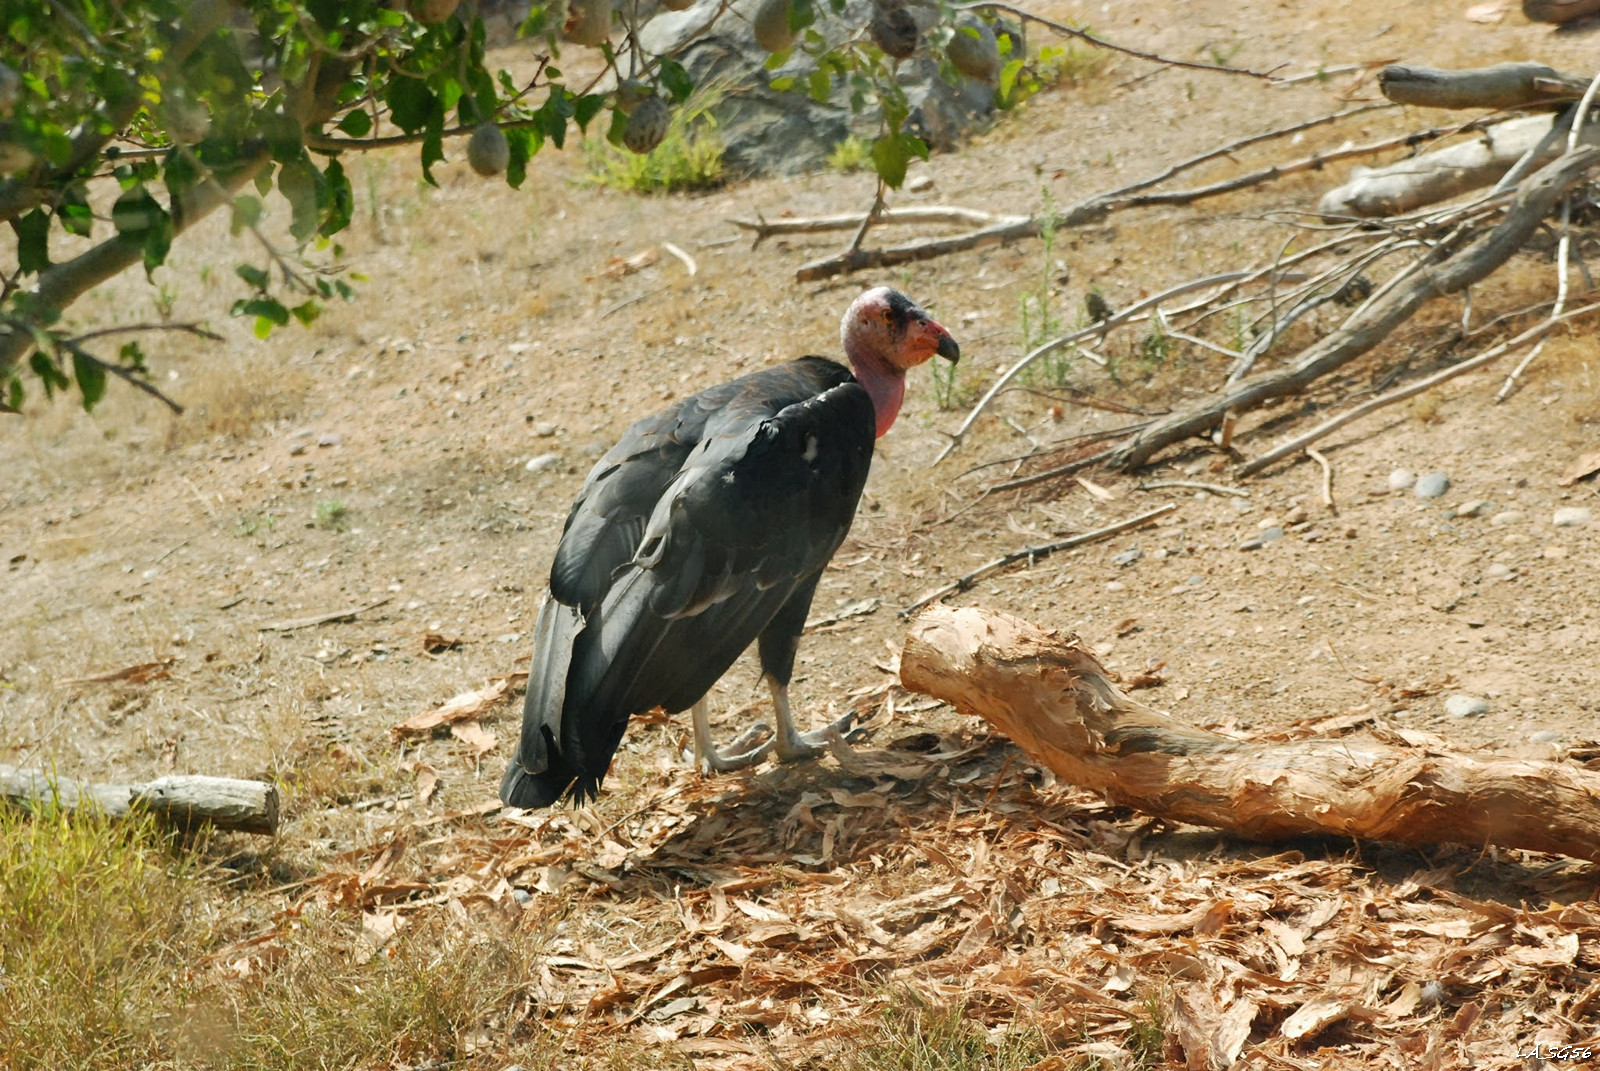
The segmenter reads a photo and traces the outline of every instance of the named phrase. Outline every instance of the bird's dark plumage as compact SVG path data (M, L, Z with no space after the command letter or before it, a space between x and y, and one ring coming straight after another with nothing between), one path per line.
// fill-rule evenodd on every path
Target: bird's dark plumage
M501 798L511 806L544 806L570 793L580 801L596 793L630 717L659 705L674 713L694 705L757 637L764 671L786 685L818 577L848 532L869 468L877 428L873 399L847 368L823 357L806 357L709 388L635 424L593 468L569 514L551 572L549 593L538 619L519 749L502 780Z

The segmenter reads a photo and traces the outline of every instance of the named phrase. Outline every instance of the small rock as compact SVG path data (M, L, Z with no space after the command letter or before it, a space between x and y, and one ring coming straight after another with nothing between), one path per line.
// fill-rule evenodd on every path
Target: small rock
M1274 526L1264 530L1257 536L1241 544L1239 549L1247 551L1259 549L1266 544L1284 538L1284 529L1279 526Z
M337 433L324 433L317 436L317 445L324 448L337 446L342 443L342 436Z
M1593 519L1593 511L1585 507L1565 507L1555 511L1553 518L1553 524L1558 527L1578 527L1585 526L1591 523Z
M1502 543L1509 546L1522 545L1532 542L1531 537L1525 533L1513 532L1505 535L1502 539Z
M1261 519L1258 523L1258 528L1264 530L1275 527L1281 527L1284 522L1274 515L1269 515Z
M1403 468L1392 470L1387 479L1388 488L1392 492L1399 492L1410 489L1417 481L1416 474Z
M1443 496L1450 489L1450 481L1448 476L1441 472L1434 472L1421 476L1415 483L1413 490L1416 496L1423 499L1435 499Z
M1490 704L1484 699L1475 696L1463 694L1457 694L1449 697L1445 700L1444 707L1447 714L1460 718L1478 717L1489 712Z
M1515 571L1510 567L1503 563L1493 563L1485 569L1484 578L1492 580L1505 579L1515 575Z
M1199 574L1194 574L1187 578L1186 583L1192 586L1200 585L1204 583L1204 576Z
M1490 519L1490 524L1494 526L1507 526L1519 523L1525 519L1525 515L1521 512L1516 510L1507 510L1494 514Z
M553 453L546 453L530 458L525 465L525 469L530 472L539 472L551 468L560 462L560 455Z
M1569 551L1565 546L1559 545L1550 545L1543 548L1542 557L1546 559L1555 560L1564 559L1568 557Z
M1287 512L1283 519L1284 523L1291 526L1306 521L1307 517L1307 512L1302 506L1296 505Z
M1119 581L1112 580L1105 585L1105 590L1112 592L1118 592L1126 590L1126 585Z
M1112 556L1111 561L1113 564L1124 567L1131 566L1142 558L1142 552L1139 548L1135 547L1119 553Z
M307 447L305 442L297 442L290 447L289 452L290 456L298 456L305 454Z
M541 421L534 424L533 433L538 437L550 437L555 435L558 429L558 424L548 421Z
M1456 508L1454 516L1463 518L1482 516L1488 512L1490 504L1487 500L1475 499L1463 503Z
M1532 733L1529 737L1530 742L1537 743L1553 743L1559 738L1559 734L1551 730L1543 730Z
M912 176L905 183L905 189L912 193L920 193L932 189L936 183L932 175L923 172Z
M528 903L533 899L531 894L526 889L518 887L513 887L512 892L513 898L519 903Z

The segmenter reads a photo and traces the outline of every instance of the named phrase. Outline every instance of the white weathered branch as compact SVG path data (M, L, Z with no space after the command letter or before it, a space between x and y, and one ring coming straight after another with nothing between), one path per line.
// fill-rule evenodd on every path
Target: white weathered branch
M1559 138L1549 137L1556 118L1552 115L1537 115L1508 120L1487 128L1476 138L1376 169L1354 168L1351 180L1322 196L1318 208L1327 217L1371 217L1396 215L1493 184L1528 155L1527 167L1540 167L1562 154L1564 146ZM1582 143L1600 145L1600 128L1591 126Z
M0 799L28 808L59 807L67 811L94 810L118 819L140 810L149 812L163 823L183 829L205 824L221 829L258 834L275 834L279 819L279 795L276 786L265 782L195 775L166 776L147 783L114 784L93 783L0 764Z

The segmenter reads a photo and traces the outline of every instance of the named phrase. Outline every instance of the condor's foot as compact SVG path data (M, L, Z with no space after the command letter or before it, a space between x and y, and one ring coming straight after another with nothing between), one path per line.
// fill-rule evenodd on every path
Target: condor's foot
M766 681L772 694L778 726L773 745L779 761L790 762L817 758L829 751L829 736L835 733L842 735L849 732L857 718L856 712L852 711L820 729L802 733L796 729L787 694L787 685L779 684L772 676L766 676Z
M744 731L725 749L717 749L712 740L709 721L709 705L703 696L692 709L695 766L702 772L728 772L750 766L761 761L773 750L776 740L771 734L771 728L765 723L757 723ZM757 744L764 737L764 742Z

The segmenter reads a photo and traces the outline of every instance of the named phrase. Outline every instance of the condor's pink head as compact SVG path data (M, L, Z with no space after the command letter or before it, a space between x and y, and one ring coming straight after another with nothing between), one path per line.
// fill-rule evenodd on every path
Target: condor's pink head
M948 331L905 295L889 287L876 287L861 294L848 308L841 322L841 341L855 375L872 398L876 412L878 437L886 433L896 418L904 399L906 371L938 355L956 363L960 347Z

